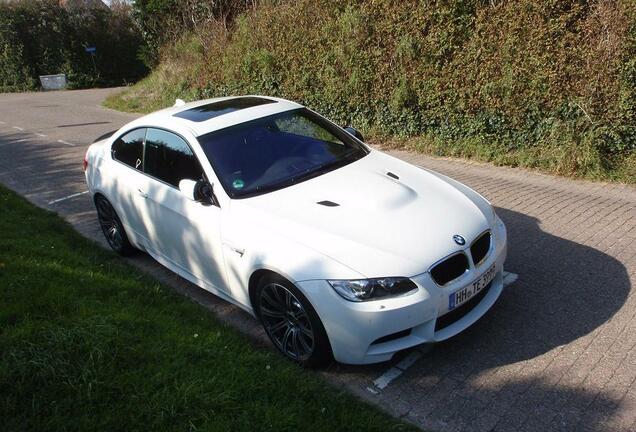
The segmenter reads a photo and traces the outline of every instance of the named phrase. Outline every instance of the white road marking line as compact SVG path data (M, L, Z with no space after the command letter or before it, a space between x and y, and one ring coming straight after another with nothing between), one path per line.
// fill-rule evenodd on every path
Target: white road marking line
M47 135L35 132L35 136L36 135L39 137L47 137Z
M0 124L5 125L3 124L7 124L3 121L0 121Z
M382 390L387 387L389 383L398 377L402 374L402 370L401 370L396 367L392 367L375 380L372 382L377 389Z
M373 394L377 395L384 389L394 380L398 377L418 360L422 355L422 353L416 351L411 353L403 359L396 365L390 368L383 374L375 380L373 382L373 387L367 387L367 391ZM503 282L505 287L510 285L518 279L518 274L508 272L504 272L503 277Z
M515 282L518 278L518 274L513 273L504 271L503 276L503 284L505 288Z
M396 365L392 367L374 381L373 384L375 388L367 387L367 390L374 394L378 394L382 390L387 387L390 383L398 377L418 360L423 355L419 352L415 351L409 354Z
M421 357L421 353L417 352L412 352L408 355L395 366L403 371L405 371L411 366Z
M57 140L57 142L70 146L74 146L76 145L69 142L62 140Z
M18 140L12 139L8 139L5 141L4 139L1 143L0 141L0 145L4 145L11 144L19 143L24 141L28 141L28 138L24 138L20 139L16 139Z
M48 205L52 205L69 199L82 195L89 193L89 190L81 192L72 194L55 200L49 202Z
M16 126L13 126L13 128L18 130L20 131L24 131L24 129L20 127Z

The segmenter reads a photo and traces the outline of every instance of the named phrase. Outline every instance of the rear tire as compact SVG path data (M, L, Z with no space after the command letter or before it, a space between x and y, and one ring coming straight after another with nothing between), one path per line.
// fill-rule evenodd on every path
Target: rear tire
M326 366L333 361L331 347L323 324L309 301L295 285L279 275L272 273L261 278L258 283L255 294L256 311L265 330L270 339L279 351L288 358L304 367L317 368Z
M98 195L95 199L95 204L101 229L110 247L119 254L125 256L130 255L137 250L133 247L128 238L122 223L111 204L105 197Z

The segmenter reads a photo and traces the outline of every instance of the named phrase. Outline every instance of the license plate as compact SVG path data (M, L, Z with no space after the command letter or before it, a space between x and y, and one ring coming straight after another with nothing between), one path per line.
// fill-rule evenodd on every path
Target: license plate
M494 263L482 276L469 285L449 295L449 311L461 305L469 300L483 290L494 278L496 273L495 272L496 265Z

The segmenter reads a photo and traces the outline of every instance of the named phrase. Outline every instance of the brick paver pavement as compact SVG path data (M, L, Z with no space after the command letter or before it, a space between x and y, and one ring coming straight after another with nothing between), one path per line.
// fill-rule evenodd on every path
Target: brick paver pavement
M508 227L510 244L507 269L519 274L519 280L505 291L495 308L479 323L458 337L437 346L377 397L379 403L388 405L425 429L445 431L534 431L589 430L636 431L636 297L632 291L636 277L636 187L568 180L509 168L499 168L488 165L430 158L422 155L398 151L391 154L413 163L442 172L476 189L493 203Z
M320 373L330 381L429 431L636 431L636 297L632 289L636 280L636 191L634 187L571 180L483 164L437 159L397 150L391 154L448 175L471 186L489 199L497 208L509 231L509 254L506 269L519 274L519 280L506 289L492 311L468 331L422 354L418 360L390 385L376 394L368 391L375 379L405 356L401 355L391 363L364 367L336 365ZM95 137L128 121L133 117L103 109L97 105L110 90L16 95L0 95L0 181L39 205L59 212L84 234L102 241L92 208L85 195L52 204L54 199L85 190L81 162L87 143ZM145 255L131 261L212 310L220 319L235 326L269 347L257 323L244 313L165 270Z

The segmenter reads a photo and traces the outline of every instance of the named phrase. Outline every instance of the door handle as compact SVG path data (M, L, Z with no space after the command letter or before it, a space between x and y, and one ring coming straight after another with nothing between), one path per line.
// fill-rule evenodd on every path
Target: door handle
M228 247L229 249L237 254L242 258L245 252L245 249L241 248L238 247L230 243L226 242L224 242L224 245Z
M236 253L242 258L246 250L232 246L229 246L232 251Z
M139 188L138 187L138 191L140 195L144 198L147 198L148 196L148 195L143 189Z

